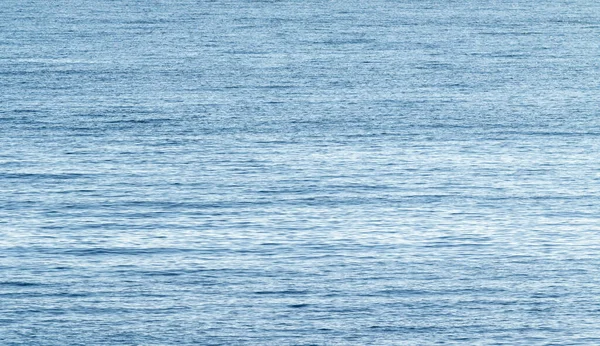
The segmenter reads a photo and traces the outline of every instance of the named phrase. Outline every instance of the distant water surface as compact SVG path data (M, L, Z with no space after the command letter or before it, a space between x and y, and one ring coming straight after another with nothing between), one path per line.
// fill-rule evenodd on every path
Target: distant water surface
M600 17L599 1L381 1L168 1L74 1L4 0L0 5L0 338L2 345L572 345L600 345Z

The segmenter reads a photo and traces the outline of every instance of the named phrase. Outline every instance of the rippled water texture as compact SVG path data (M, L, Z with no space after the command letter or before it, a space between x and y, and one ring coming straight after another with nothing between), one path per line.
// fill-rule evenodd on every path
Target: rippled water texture
M595 1L412 1L281 1L101 0L78 1L4 0L0 5L0 337L2 345L427 345L431 344L506 345L600 345L600 109L600 4Z

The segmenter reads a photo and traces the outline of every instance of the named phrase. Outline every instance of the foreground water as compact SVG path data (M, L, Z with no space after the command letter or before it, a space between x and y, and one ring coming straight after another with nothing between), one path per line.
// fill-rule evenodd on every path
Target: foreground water
M259 345L599 344L600 302L600 96L600 4L592 1L291 1L7 1L0 4L0 341L5 345Z

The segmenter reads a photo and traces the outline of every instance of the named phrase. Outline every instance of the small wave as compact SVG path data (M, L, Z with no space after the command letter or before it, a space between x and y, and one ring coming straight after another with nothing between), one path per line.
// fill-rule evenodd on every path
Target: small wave
M195 251L191 249L175 248L90 248L86 249L81 249L65 250L60 253L78 256L87 256L110 255L134 255L169 254L174 254L193 251Z
M304 295L309 293L309 291L303 290L281 290L279 291L258 291L254 292L255 294L260 295Z
M40 283L33 282L19 281L3 281L5 282L0 282L0 286L5 286L22 287L26 287L41 286L44 284Z

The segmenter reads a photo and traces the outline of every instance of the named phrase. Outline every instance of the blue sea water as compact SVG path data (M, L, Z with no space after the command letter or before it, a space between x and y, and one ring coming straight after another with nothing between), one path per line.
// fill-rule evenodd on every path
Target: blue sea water
M117 0L50 1L4 0L0 3L0 344L13 345L600 345L600 2L586 0L530 1L375 0L371 1Z

